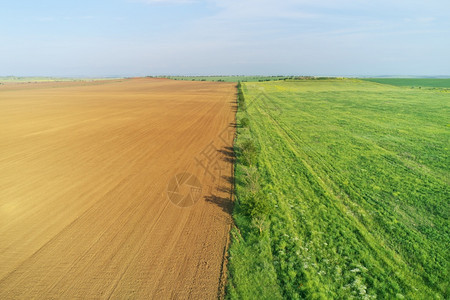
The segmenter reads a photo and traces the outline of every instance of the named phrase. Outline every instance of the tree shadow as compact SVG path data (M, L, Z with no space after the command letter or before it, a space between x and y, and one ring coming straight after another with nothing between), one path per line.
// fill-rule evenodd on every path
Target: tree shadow
M222 160L226 162L234 164L236 159L236 158L233 147L224 146L222 149L216 150L223 155Z
M234 192L233 187L232 185L228 186L220 186L216 188L217 191L226 193L231 195Z
M234 177L225 175L222 175L222 177L226 182L230 184L234 184Z
M222 175L221 178L225 180L222 185L217 186L216 189L217 193L221 195L222 193L228 196L223 197L216 195L212 192L210 196L205 196L205 201L216 205L226 213L231 215L233 207L233 200L235 181L232 173L231 176L226 175ZM231 146L225 146L217 150L221 155L221 160L234 164L235 162L235 157L234 148Z
M235 156L234 150L233 147L226 146L221 149L217 150L219 152L224 155L228 157L234 158Z
M221 197L214 195L208 195L210 196L205 196L205 201L209 203L211 203L222 209L222 211L230 215L231 215L233 204L230 198L228 197Z

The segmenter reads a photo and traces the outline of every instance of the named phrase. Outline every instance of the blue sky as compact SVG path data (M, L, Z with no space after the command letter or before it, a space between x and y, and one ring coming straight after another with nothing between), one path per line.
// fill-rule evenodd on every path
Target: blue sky
M250 74L273 75L281 74L304 75L450 75L450 0L417 0L281 0L277 1L257 0L88 0L67 1L55 0L4 0L0 6L0 76L135 76L169 74L174 75Z

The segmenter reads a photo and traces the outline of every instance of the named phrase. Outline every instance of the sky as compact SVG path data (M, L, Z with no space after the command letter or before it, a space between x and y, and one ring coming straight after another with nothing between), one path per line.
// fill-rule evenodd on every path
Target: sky
M0 76L87 76L91 77L167 75L279 75L354 76L415 75L419 76L450 75L450 1L446 0L271 0L66 0L3 0L0 4Z

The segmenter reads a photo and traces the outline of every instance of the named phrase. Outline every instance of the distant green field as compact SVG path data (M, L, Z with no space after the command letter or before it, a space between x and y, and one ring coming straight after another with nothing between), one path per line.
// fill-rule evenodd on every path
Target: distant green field
M201 81L213 81L236 82L241 81L246 82L253 82L264 81L281 80L290 78L294 78L291 76L164 76L167 78L177 80Z
M450 79L444 79L438 78L440 79L426 78L368 78L363 80L374 82L398 86L417 87L425 87L446 88L450 88Z
M374 83L367 80L345 79L339 80L243 83L237 116L238 132L235 149L237 156L235 173L236 187L236 203L233 215L238 229L233 229L229 261L228 296L232 299L376 299L449 299L449 284L450 206L449 167L450 107L449 94L440 90L402 88Z

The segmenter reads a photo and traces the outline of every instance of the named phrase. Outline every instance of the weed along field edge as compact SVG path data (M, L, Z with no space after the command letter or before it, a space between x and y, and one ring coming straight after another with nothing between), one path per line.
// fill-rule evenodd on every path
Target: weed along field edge
M429 298L444 299L448 297L449 193L448 179L450 162L448 152L449 133L448 118L450 102L445 88L427 89L415 89L355 79L335 79L258 82L246 82L239 85L238 99L235 183L236 198L233 216L237 227L231 231L232 242L229 253L229 279L227 288L228 296L233 299L257 298L262 299L322 299Z

